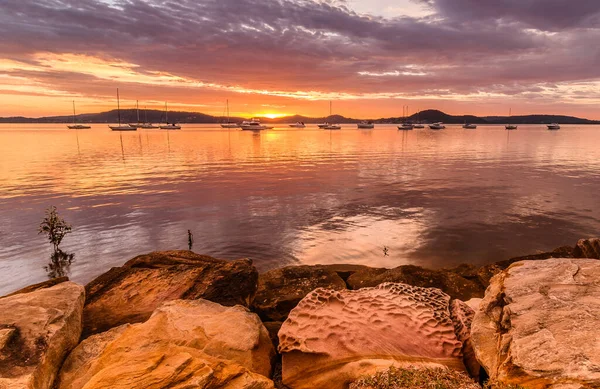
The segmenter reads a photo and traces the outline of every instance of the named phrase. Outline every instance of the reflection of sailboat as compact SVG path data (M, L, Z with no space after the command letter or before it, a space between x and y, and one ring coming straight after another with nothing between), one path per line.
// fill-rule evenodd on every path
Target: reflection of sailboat
M505 127L506 130L515 130L519 127L517 125L513 124L507 124ZM512 109L509 109L509 121L512 114Z
M79 124L76 124L76 123L75 102L73 100L73 125L68 125L67 127L70 129L90 129L91 127L91 126Z
M181 128L181 126L180 126L175 123L168 124L168 109L167 102L165 102L165 117L166 125L162 125L161 124L160 129L167 130L180 130Z
M341 130L341 126L337 124L324 123L326 124L322 127L319 125L320 128L328 130ZM332 103L330 100L330 119L332 115Z
M223 128L237 128L240 126L236 123L230 123L229 119L230 119L229 105L227 99L226 104L227 121L226 123L222 123L221 126Z
M118 125L116 126L110 126L109 124L109 128L114 131L136 131L137 129L136 127L132 127L128 125L121 125L120 104L119 94L119 90L117 87L117 95L118 115Z

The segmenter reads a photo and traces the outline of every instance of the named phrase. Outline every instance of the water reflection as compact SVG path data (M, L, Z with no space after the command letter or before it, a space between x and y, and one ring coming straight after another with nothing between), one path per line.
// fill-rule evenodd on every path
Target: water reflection
M74 253L67 253L59 249L53 252L50 257L50 262L43 268L46 272L49 279L59 278L62 277L69 276L70 267L74 260Z
M251 257L260 270L293 264L346 262L390 267L408 263L440 267L466 262L480 264L568 244L583 236L597 235L600 228L597 194L600 190L600 128L595 126L565 126L554 133L541 126L522 126L512 133L499 126L467 131L458 126L442 131L419 130L398 131L395 126L379 126L368 132L349 125L341 131L277 129L257 133L188 125L182 131L141 130L131 133L114 133L101 124L75 134L59 125L29 126L0 125L0 294L46 278L38 259L47 256L43 242L35 234L40 215L50 205L56 205L75 228L63 250L77 253L77 262L71 266L71 279L83 282L145 251L188 248L186 231L194 232L194 251L224 258Z

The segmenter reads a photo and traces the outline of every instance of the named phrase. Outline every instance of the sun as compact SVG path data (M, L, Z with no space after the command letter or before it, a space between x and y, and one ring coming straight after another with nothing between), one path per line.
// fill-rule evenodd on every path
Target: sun
M261 116L271 119L273 119L280 118L286 116L286 114L278 113L265 113L265 114L258 115Z

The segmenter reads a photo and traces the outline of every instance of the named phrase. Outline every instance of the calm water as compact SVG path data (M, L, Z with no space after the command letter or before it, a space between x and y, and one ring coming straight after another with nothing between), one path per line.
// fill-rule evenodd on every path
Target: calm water
M131 133L110 132L105 125L95 125L92 130L69 131L62 125L0 125L0 294L47 278L44 268L52 250L36 229L47 207L54 204L75 229L64 241L63 248L76 254L76 261L71 267L71 278L83 283L139 254L155 250L186 249L188 228L195 234L195 251L223 258L251 257L260 271L293 264L352 263L391 267L409 263L438 268L466 262L481 264L573 243L580 237L600 235L600 126L566 126L554 133L541 126L521 126L514 132L491 126L468 131L454 125L438 132L429 130L399 131L393 126L379 126L374 130L357 130L354 125L332 132L311 128L295 130L283 127L260 133L222 130L212 125L186 125L182 131L141 130Z

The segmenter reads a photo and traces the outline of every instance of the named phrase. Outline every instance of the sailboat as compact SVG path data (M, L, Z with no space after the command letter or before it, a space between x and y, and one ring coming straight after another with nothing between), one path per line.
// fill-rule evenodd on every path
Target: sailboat
M167 130L180 130L181 128L182 127L174 123L169 124L168 121L168 111L167 102L165 102L165 117L166 125L162 125L161 124L160 129Z
M227 117L227 121L226 123L222 123L221 126L223 128L237 128L240 126L236 123L230 123L229 119L230 117L229 108L229 104L227 99L226 104Z
M320 128L328 130L341 130L341 126L337 124L324 123L326 124L323 126L319 125ZM330 100L330 118L332 115L332 103Z
M403 122L401 126L398 126L398 129L401 130L411 130L414 128L414 124L407 121L406 119L408 115L408 106L403 106Z
M519 127L517 125L513 124L507 124L505 127L506 130L515 130ZM510 108L509 111L509 119L512 115L512 108Z
M90 129L91 127L91 126L79 124L76 124L76 123L75 102L73 100L73 125L68 125L67 127L70 129Z
M140 125L139 127L143 129L159 129L160 127L153 124L148 121L147 116L147 108L145 105L144 110L144 118L145 122Z
M116 126L110 126L109 124L109 128L114 131L136 131L137 129L136 127L132 127L129 125L123 125L121 124L120 105L119 93L119 89L117 87L117 95L118 115L118 125Z

